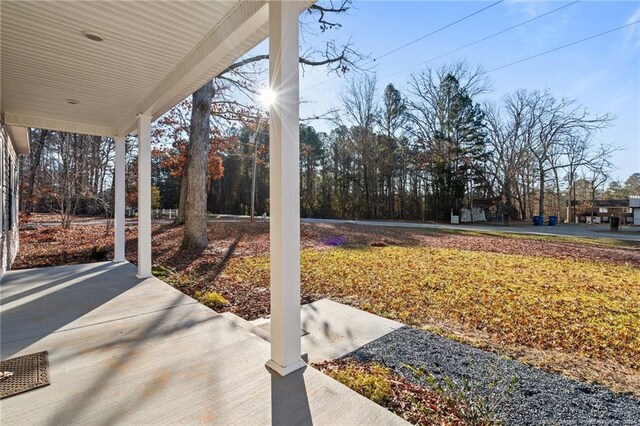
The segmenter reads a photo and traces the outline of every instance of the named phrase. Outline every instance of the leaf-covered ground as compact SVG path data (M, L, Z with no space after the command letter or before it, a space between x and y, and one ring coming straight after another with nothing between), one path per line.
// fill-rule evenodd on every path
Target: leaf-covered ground
M640 269L626 266L613 267L604 263L479 252L466 250L419 247L366 247L362 248L339 248L321 251L304 250L301 257L301 280L306 293L322 295L327 294L340 298L354 298L362 309L415 326L447 321L485 332L498 342L511 342L540 349L565 350L605 359L613 359L632 368L640 368ZM269 260L265 256L234 260L228 265L227 273L239 281L269 286Z
M560 371L571 377L604 383L612 389L640 393L640 247L585 244L563 241L438 232L421 230L350 225L303 224L301 228L302 256L302 303L327 297L420 327L551 370ZM222 308L251 320L269 313L268 259L269 245L268 223L216 222L209 226L210 247L200 253L186 252L179 249L184 228L171 225L154 225L153 250L154 264L168 267L175 271L182 291L193 296L196 291L215 291L230 303ZM104 226L78 225L69 230L53 227L21 230L21 251L14 267L23 268L107 260L112 257L112 236L104 232ZM127 227L127 259L136 263L136 227Z
M302 285L305 293L330 296L339 300L347 300L365 310L415 326L449 324L455 327L485 333L492 342L521 346L541 350L575 354L585 358L614 361L633 370L640 370L640 268L579 260L565 260L464 250L421 247L365 247L361 248L339 248L324 251L304 250L301 259ZM265 256L233 260L228 266L227 273L239 282L267 286L269 281L269 261Z

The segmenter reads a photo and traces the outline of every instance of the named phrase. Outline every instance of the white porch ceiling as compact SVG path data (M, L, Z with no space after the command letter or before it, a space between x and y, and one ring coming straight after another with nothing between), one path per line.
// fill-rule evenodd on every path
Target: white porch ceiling
M0 98L6 124L109 136L122 136L134 130L136 114L146 114L155 119L264 39L268 32L268 0L191 1L41 1L1 0L0 5L1 81ZM82 35L83 30L96 32L105 38L102 42L91 41ZM77 106L67 103L66 99L78 100Z

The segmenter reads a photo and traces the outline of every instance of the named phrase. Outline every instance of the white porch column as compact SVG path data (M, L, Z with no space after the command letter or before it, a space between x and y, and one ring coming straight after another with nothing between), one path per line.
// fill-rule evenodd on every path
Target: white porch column
M269 48L270 52L269 69L270 87L276 97L270 109L270 222L271 296L271 358L266 366L283 376L306 365L301 358L300 325L300 243L299 158L299 67L298 2L277 0L269 2Z
M115 162L114 181L115 185L114 210L114 262L125 262L125 195L126 191L125 184L125 161L126 143L124 137L115 137Z
M151 267L152 263L151 256L151 142L150 144L151 134L150 117L145 115L139 115L138 118L138 271L137 278L146 278L151 276Z

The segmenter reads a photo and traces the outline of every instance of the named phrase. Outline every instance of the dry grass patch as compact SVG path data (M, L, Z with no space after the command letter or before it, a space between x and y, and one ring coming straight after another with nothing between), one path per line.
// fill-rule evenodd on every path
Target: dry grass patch
M480 331L497 343L520 345L541 350L556 350L589 358L612 361L633 369L640 369L640 270L629 266L591 262L451 249L436 249L420 247L340 248L320 251L306 250L302 252L302 280L304 293L355 301L361 308L411 325L420 326L447 321L466 329ZM266 257L232 259L226 272L235 280L265 286L269 283L269 263Z
M206 306L212 309L218 309L225 306L230 303L219 293L211 291L201 291L199 290L194 293L194 298Z
M417 425L459 426L466 425L489 426L497 423L488 418L483 418L478 422L471 422L463 420L456 412L458 408L462 408L462 403L453 404L444 394L422 387L412 383L400 376L393 373L390 369L376 363L363 363L352 360L337 360L314 365L321 371L355 391L384 407L411 423Z

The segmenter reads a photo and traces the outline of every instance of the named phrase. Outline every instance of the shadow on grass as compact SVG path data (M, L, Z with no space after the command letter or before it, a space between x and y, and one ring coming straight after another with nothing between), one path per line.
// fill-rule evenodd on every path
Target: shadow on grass
M223 257L216 264L212 266L212 262L205 262L201 264L195 269L198 274L205 274L210 281L213 283L224 270L235 252L239 243L245 235L245 233L242 229L231 243L227 249Z

